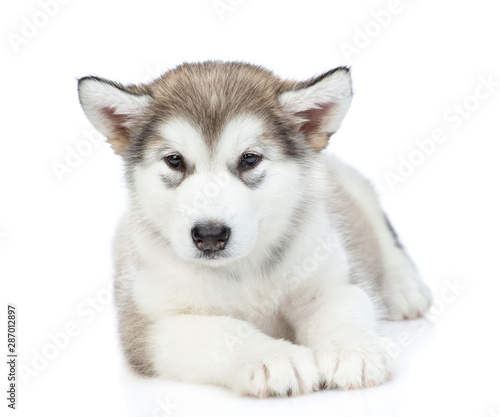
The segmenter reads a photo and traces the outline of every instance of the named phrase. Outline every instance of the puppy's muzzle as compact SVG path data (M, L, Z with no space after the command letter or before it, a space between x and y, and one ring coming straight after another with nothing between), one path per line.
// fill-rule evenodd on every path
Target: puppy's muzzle
M206 251L208 250L213 251L223 250L230 236L230 229L224 225L196 225L191 232L193 241L199 250Z

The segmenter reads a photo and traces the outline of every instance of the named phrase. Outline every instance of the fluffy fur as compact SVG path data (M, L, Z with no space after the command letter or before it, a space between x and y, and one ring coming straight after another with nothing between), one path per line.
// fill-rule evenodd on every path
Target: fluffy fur
M79 81L80 102L88 118L124 159L130 197L128 210L117 231L115 249L116 272L115 291L121 340L128 362L139 374L188 382L224 385L243 395L297 395L324 387L347 389L377 385L390 378L391 362L386 352L386 340L379 335L376 321L381 318L398 319L419 317L429 307L430 295L386 218L369 183L345 163L322 152L348 110L352 96L349 69L341 67L304 82L283 80L261 67L240 63L209 62L179 66L148 85L125 86L95 77L85 77ZM193 240L192 229L200 224L229 226L230 236L221 251L201 251ZM259 155L259 162L248 169L242 162L245 154ZM167 161L172 154L182 159L182 168L173 168Z

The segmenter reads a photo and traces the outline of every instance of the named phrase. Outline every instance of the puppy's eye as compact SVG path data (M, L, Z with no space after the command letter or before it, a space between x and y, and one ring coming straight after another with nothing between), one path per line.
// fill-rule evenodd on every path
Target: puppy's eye
M182 169L184 166L184 164L182 156L177 154L173 154L166 157L165 158L165 162L173 169Z
M260 161L261 160L261 156L253 153L246 153L241 156L240 165L240 169L246 169L255 167Z

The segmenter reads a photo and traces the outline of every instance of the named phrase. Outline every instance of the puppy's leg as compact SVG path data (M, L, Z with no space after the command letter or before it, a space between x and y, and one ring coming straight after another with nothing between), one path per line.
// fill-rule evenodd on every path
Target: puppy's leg
M432 300L432 295L430 290L427 285L423 282L416 268L400 242L398 236L386 216L385 219L385 227L379 226L379 234L384 266L384 275L380 287L381 296L386 308L385 318L393 320L412 319L422 316L430 307Z
M336 173L336 178L343 186L346 191L357 203L357 208L363 211L364 216L369 223L379 246L383 268L381 279L373 283L378 290L386 309L385 318L396 320L418 317L427 311L431 303L431 292L421 279L416 269L399 240L392 226L381 208L378 197L370 183L356 170L337 159L330 158Z
M303 393L309 393L318 386L318 373L313 353L309 348L295 345L285 340L271 338L260 331L251 324L231 317L221 316L176 315L160 319L153 323L149 330L150 351L155 373L159 376L167 379L171 378L185 382L215 384L228 387L240 394L262 397L268 395L297 395Z
M309 290L305 293L297 294L287 307L286 315L295 330L296 342L309 347L314 351L322 383L327 388L352 389L381 384L390 379L391 359L386 350L389 340L378 335L376 329L376 315L372 302L365 292L356 286L345 284L327 288L317 288Z

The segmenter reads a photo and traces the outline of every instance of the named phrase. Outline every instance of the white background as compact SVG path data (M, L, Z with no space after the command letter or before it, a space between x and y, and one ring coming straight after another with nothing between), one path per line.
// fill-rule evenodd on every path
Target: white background
M219 3L235 4L220 17L211 0L185 1L124 1L68 0L46 18L38 0L4 3L0 15L2 33L0 175L0 234L2 334L6 334L6 304L17 304L19 365L18 410L8 415L29 416L282 416L449 416L494 417L500 415L500 343L499 193L500 167L500 41L499 8L496 1L404 0L387 15L389 1L307 1L223 0ZM80 109L76 89L76 77L93 74L127 83L146 81L183 62L207 59L242 60L264 65L284 77L305 79L339 65L351 65L355 92L353 104L340 131L333 137L330 149L363 171L375 183L386 209L436 298L432 312L425 320L389 324L385 330L399 340L394 351L399 361L392 381L381 387L351 392L325 391L302 397L265 399L239 398L222 388L143 381L127 373L119 353L109 287L111 273L110 240L125 203L120 161L107 145L85 146L86 132L93 132ZM443 129L447 136L393 191L384 177L389 170L397 175L400 156L406 158L418 148L414 141L430 138L434 129ZM53 169L78 148L89 153L60 177ZM466 113L453 123L443 117L465 104ZM7 370L4 365L0 376L2 397L6 398ZM490 92L479 84L481 77L497 82ZM349 54L343 51L348 43L357 50ZM374 16L385 17L384 28ZM1 352L6 351L6 338L2 338ZM7 402L1 400L2 416Z

